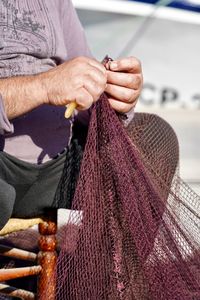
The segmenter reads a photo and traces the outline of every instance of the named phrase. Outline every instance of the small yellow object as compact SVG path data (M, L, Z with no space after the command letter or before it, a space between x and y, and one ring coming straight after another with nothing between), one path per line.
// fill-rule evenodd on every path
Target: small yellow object
M71 117L73 113L77 106L77 104L74 100L74 102L72 102L68 105L65 107L67 108L65 112L65 118L67 118L67 119Z

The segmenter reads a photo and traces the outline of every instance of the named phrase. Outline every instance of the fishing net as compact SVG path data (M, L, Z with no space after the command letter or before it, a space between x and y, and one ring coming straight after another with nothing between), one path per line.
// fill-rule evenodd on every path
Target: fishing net
M199 236L200 218L200 199L180 178L178 174L178 144L176 136L170 126L160 118L149 114L136 114L129 127L125 129L116 114L109 106L105 94L96 104L92 112L88 135L77 185L71 207L70 217L64 228L64 234L59 253L56 275L57 279L57 300L65 300L126 300L200 300L200 240ZM62 189L65 184L65 179L62 180ZM65 200L62 196L62 206ZM71 201L67 200L68 206Z
M105 94L93 107L89 128L81 126L75 122L71 144L68 150L61 180L55 197L54 206L70 209L69 217L64 226L59 230L58 235L59 244L57 269L54 275L48 279L51 286L56 276L56 300L200 300L200 239L199 235L200 221L200 197L185 184L179 176L179 149L176 135L170 125L156 115L144 113L136 113L129 126L125 129L116 113L110 107ZM39 299L55 299L54 295L50 298L46 296L44 291ZM25 245L28 237L21 233ZM32 241L35 236L31 235Z

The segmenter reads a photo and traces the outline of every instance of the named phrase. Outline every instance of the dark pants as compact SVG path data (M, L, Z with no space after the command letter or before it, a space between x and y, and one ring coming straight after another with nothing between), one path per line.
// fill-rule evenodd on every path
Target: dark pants
M52 207L55 195L62 173L66 156L66 151L57 158L40 165L33 164L22 161L4 152L0 152L0 229L4 226L10 217L32 217L37 216L43 213L45 209Z

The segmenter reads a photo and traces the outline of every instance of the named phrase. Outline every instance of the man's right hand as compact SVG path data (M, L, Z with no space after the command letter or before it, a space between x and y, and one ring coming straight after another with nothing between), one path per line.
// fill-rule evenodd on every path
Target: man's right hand
M107 73L105 67L100 63L93 59L88 58L84 57L78 57L62 64L56 67L45 73L40 74L42 84L44 89L45 89L46 95L44 102L45 104L58 105L66 105L72 102L76 101L77 105L77 109L82 110L88 109L92 104L98 100L100 96L104 91L106 87L107 81Z
M18 76L7 78L0 78L0 93L3 99L6 114L10 120L25 114L34 109L44 104L58 105L63 106L75 101L79 110L87 109L96 101L105 90L107 82L107 72L102 64L93 59L82 57L78 57L62 64L46 72L35 75L25 76Z

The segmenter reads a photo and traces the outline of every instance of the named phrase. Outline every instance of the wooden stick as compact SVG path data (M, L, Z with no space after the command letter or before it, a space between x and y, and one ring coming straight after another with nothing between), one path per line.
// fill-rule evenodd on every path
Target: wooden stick
M38 263L42 268L42 270L38 277L37 300L56 300L56 278L55 276L56 272L57 254L56 250L57 244L56 238L57 226L57 211L52 211L52 213L49 213L49 221L47 218L46 222L39 224L39 231L41 235L39 241L39 247L40 251L38 254Z
M28 291L22 289L18 289L14 287L8 285L2 284L0 284L0 294L7 295L9 295L11 297L15 297L26 300L35 300L36 298L34 294L35 293L32 293Z
M4 269L0 269L0 282L9 280L17 278L30 276L34 275L38 275L41 271L42 267L40 266L35 266L31 267L24 267L20 268Z
M0 255L3 256L15 258L23 260L33 261L33 262L37 260L37 254L36 254L32 252L19 249L2 245L0 245Z

